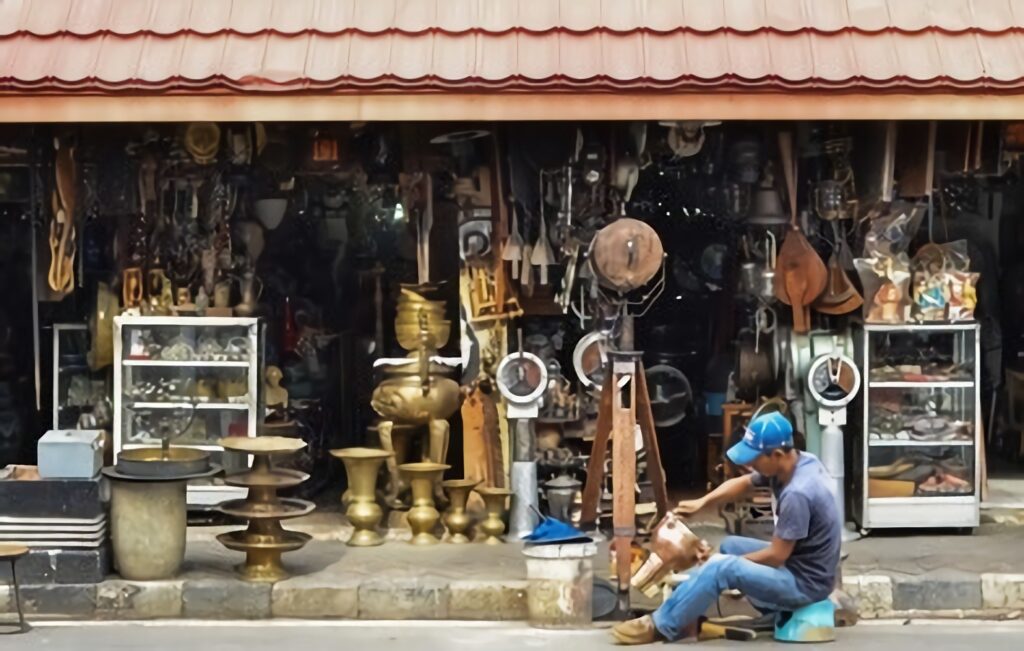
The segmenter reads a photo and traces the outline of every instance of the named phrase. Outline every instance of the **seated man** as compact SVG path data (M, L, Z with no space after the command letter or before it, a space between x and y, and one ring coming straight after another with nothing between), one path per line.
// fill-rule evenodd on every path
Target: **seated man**
M771 486L775 516L775 530L771 543L743 537L727 537L720 546L720 552L690 574L653 615L625 622L613 628L613 635L621 644L644 644L660 639L672 641L682 638L717 599L722 590L738 589L762 612L790 611L828 598L833 589L840 556L841 526L831 487L833 483L826 469L814 455L794 449L791 424L783 415L776 412L759 416L750 423L742 440L728 450L727 455L735 464L754 469L750 474L728 480L701 499L681 502L676 511L686 516L709 506L739 499L756 487Z

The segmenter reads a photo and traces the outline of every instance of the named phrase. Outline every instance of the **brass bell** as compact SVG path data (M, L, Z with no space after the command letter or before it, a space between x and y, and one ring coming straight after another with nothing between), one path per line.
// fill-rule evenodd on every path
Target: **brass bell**
M768 225L784 224L790 220L784 211L780 196L775 186L774 177L774 171L771 161L765 167L763 176L758 188L755 192L747 221L752 224Z

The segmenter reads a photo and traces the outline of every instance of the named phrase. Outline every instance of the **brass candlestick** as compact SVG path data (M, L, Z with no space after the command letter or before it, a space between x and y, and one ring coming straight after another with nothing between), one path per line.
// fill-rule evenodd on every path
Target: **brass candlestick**
M383 462L394 455L384 450L368 448L348 448L329 451L332 455L343 460L349 481L346 516L355 529L347 544L351 546L375 546L384 543L384 538L376 531L383 515L383 511L376 501L376 480Z
M408 514L408 521L413 533L412 544L421 545L429 545L438 543L439 539L434 535L433 531L440 519L440 514L434 505L433 492L435 484L439 481L444 471L451 467L447 465L429 462L404 464L398 468L406 477L412 489L413 499L413 505Z
M449 533L448 541L457 544L469 543L471 539L466 535L472 522L466 511L466 505L469 494L480 482L480 480L468 479L447 480L441 483L448 496L449 506L442 519Z
M487 544L499 544L503 542L501 537L505 530L505 524L503 518L507 498L512 494L510 490L504 488L486 487L480 487L475 490L484 500L487 516L484 521L480 523L479 528L485 536L483 541Z
M216 538L230 550L246 552L246 561L237 568L244 579L249 581L272 582L287 578L288 574L281 564L281 554L302 548L311 537L305 533L283 530L280 520L306 515L316 509L313 503L299 499L277 497L277 491L299 485L309 477L307 473L274 467L270 460L272 455L291 454L306 447L302 440L282 437L266 436L253 438L245 437L231 437L222 439L221 443L225 449L251 454L254 458L252 470L229 476L224 481L229 485L249 488L248 497L242 500L230 500L221 504L218 510L228 515L248 520L248 529L219 534Z

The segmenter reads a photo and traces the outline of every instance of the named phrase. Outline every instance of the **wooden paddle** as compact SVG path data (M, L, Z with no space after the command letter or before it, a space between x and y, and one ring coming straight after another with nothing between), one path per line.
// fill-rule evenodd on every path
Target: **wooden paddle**
M787 187L791 217L789 230L778 255L774 287L776 297L784 303L792 306L795 333L807 333L810 329L810 305L825 289L828 278L828 272L820 257L800 231L797 219L797 197L796 170L793 152L792 134L788 132L779 133L779 151Z

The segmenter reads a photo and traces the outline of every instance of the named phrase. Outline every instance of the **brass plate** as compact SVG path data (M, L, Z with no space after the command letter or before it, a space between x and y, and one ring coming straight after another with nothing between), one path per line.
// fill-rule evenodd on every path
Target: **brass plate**
M297 470L282 468L274 468L271 472L259 471L247 471L230 475L225 478L225 484L232 486L250 487L283 489L299 485L309 478L308 474Z
M221 504L217 510L227 515L244 519L287 519L299 517L312 512L316 507L313 503L303 500L292 498L280 498L277 503L251 502L245 499L230 500Z
M252 550L271 550L281 552L295 551L303 547L312 537L308 534L292 531L284 531L283 535L270 538L261 536L252 536L245 530L240 530L220 534L216 537L227 549L246 552Z
M220 440L220 445L226 449L254 454L286 454L296 452L306 447L306 443L300 439L277 436L260 436L256 437L227 437Z

